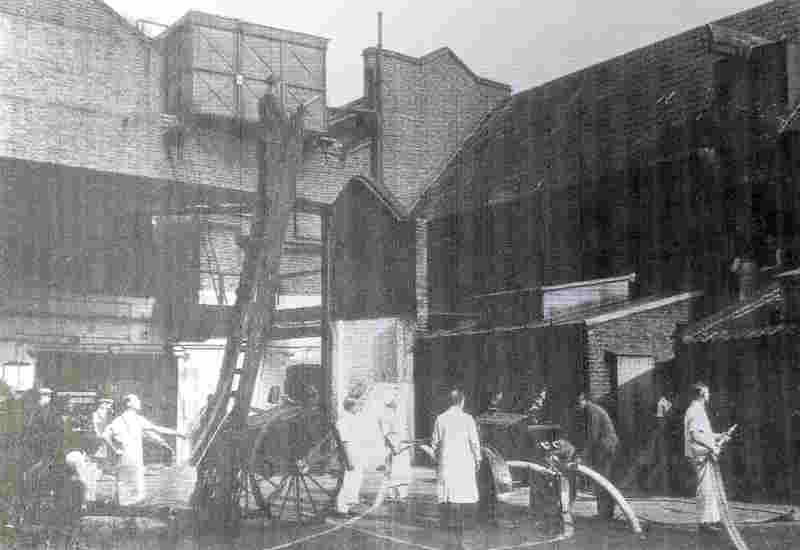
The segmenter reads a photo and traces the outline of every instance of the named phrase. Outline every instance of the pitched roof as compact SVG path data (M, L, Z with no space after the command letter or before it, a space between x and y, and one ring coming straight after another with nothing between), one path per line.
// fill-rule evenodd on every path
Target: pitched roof
M765 336L771 336L779 334L796 334L800 333L800 326L794 323L778 323L749 328L745 327L738 328L730 327L720 327L709 333L705 333L696 337L683 337L684 343L698 343L717 342L733 340L742 340L759 338Z
M511 86L505 83L479 76L449 47L444 46L430 52L420 57L415 57L388 49L384 48L381 49L381 54L385 56L389 56L400 59L419 65L429 64L434 63L442 58L449 58L462 68L476 83L508 91L511 92ZM373 46L364 49L362 55L366 56L376 54L377 48Z
M400 221L405 220L408 216L408 212L403 206L392 191L384 185L378 182L364 176L359 175L351 178L348 184L356 182L364 186L382 203L387 207L395 218ZM341 193L347 186L347 185L342 188Z
M667 65L684 64L708 49L707 43L710 28L719 33L723 25L743 36L763 34L760 44L786 39L794 39L800 32L797 21L800 5L797 1L775 0L731 15L708 25L699 26L601 61L516 93L510 97L515 106L505 139L489 135L489 142L508 140L499 146L505 150L521 150L520 159L504 163L504 173L489 183L492 188L502 188L506 181L515 181L511 194L516 200L541 188L544 182L551 188L570 180L561 171L574 172L567 161L564 169L550 170L547 160L550 149L563 160L587 154L582 148L586 135L592 134L609 143L608 160L612 162L618 157L646 153L656 145L656 134L651 127L664 116L668 122L683 123L678 111L698 113L708 108L709 97L688 91L711 85L711 75L707 70L689 71L677 86L669 79L657 79L645 94L656 94L652 101L657 105L663 100L678 95L683 103L682 110L670 108L656 115L641 110L642 97L629 91L630 83L639 79L653 79L653 67L663 63ZM414 213L422 213L436 189L449 183L445 176L461 156L471 155L469 140L465 140L430 180L412 208ZM613 97L615 106L621 97L628 106L617 128L592 130L592 125L605 128L604 115L606 104L601 102ZM477 126L475 134L484 135L494 123L502 128L506 110L496 109ZM433 218L446 215L453 204L442 201L441 205L431 206ZM800 103L788 120L800 130ZM776 19L773 14L780 10L785 16ZM475 203L470 201L465 208L474 207Z
M119 22L121 26L145 43L152 46L152 39L145 34L135 25L129 21L103 0L92 0L100 6Z
M687 328L682 337L683 343L693 343L744 338L752 338L776 333L786 329L789 325L779 324L761 324L757 327L749 326L742 326L743 322L749 320L757 322L756 313L770 307L774 307L782 302L781 289L779 283L772 283L760 291L750 299L730 305L711 315L700 320Z
M578 325L578 324L595 325L673 304L692 299L701 296L702 292L695 291L663 296L654 296L633 300L622 300L615 302L581 307L561 315L557 315L545 320L538 320L521 325L480 328L473 322L469 325L435 331L422 337L428 339L454 336L473 335L485 335L496 333L516 332L524 330L545 328L555 326Z

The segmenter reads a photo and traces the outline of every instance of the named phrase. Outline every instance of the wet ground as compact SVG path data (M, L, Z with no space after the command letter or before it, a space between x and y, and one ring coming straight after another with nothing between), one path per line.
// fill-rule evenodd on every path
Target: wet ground
M282 550L286 548L310 550L337 549L375 550L398 549L436 550L453 547L457 542L455 535L439 529L432 470L416 469L410 499L405 503L382 503L370 510L381 482L380 474L372 474L367 480L362 494L367 512L363 517L348 521L330 518L324 522L300 527L250 519L237 534L215 535L200 535L187 510L180 510L172 519L151 517L90 516L83 518L76 540L81 550ZM462 542L464 548L478 550L521 550L526 548L579 549L732 549L723 532L699 536L693 523L693 502L689 499L638 496L630 499L646 529L642 535L635 534L624 521L605 522L594 518L594 499L587 493L580 494L575 506L574 524L565 537L560 524L531 513L527 506L527 489L522 489L499 506L497 523L491 524L470 521ZM787 507L733 503L733 511L741 531L751 550L775 550L800 548L800 522L778 522ZM46 548L44 540L33 537L7 537L0 541L0 548ZM51 548L64 548L65 539L57 533L51 537ZM169 490L172 499L180 493L173 480Z
M112 527L98 529L80 540L80 548L87 550L254 550L293 548L308 550L349 549L362 550L433 550L451 547L454 542L435 527L411 534L403 529L389 528L366 521L354 526L330 531L333 525L327 524L299 529L286 527L246 528L237 536L206 536L173 535L166 529L135 532L122 523ZM512 533L488 535L480 528L468 531L463 542L464 548L479 550L520 550L534 548L566 550L591 549L638 549L647 550L732 549L723 533L700 536L693 530L659 526L650 527L643 535L635 535L625 525L578 518L575 524L573 536L567 539L551 540L556 537L530 537L523 539ZM800 547L800 524L749 525L740 529L751 549L787 550ZM57 543L50 547L57 548L61 545Z

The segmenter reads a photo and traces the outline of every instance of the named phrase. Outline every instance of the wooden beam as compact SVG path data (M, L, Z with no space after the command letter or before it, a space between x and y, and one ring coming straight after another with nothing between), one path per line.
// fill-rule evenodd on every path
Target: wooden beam
M302 254L319 255L322 251L322 244L318 241L311 241L289 240L284 242L283 253L290 254ZM260 239L255 239L251 236L243 235L236 236L236 244L241 248L246 249L250 246L264 246L269 244L271 240L268 236Z
M322 337L322 330L319 324L312 324L314 325L280 326L273 326L270 335L270 341L295 339L302 338L313 338Z
M285 273L281 273L279 276L281 280L290 280L300 278L318 275L320 274L320 270L304 270L298 271Z
M226 333L226 328L231 321L231 317L234 313L234 307L222 305L193 305L189 311L189 315L195 324L186 323L182 339L193 341L224 337ZM322 316L321 306L308 307L276 310L274 316L274 323L282 326L300 323L305 324L319 323Z
M324 315L322 306L312 306L310 307L306 307L276 310L274 320L277 324L292 323L303 322L301 323L314 322L318 322Z
M331 210L332 205L306 198L299 197L295 200L294 211L319 215L323 215Z
M291 241L286 243L285 243L283 251L286 255L297 254L322 255L322 243L309 242Z
M710 53L725 56L739 56L748 58L754 49L774 42L763 37L716 24L709 24L706 27Z

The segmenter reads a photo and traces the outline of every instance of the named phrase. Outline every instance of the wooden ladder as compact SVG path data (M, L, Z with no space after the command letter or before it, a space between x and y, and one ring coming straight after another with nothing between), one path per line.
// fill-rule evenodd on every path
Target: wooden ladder
M273 324L275 295L279 288L279 272L282 250L288 225L296 201L296 178L302 162L304 143L303 120L303 106L290 116L274 96L269 94L260 101L260 133L258 141L259 176L255 209L249 235L244 242L245 255L235 302L228 320L227 340L218 382L212 403L211 412L194 448L190 462L194 465L200 464L224 427L244 430L260 366ZM237 367L243 339L246 343L244 363L241 369ZM234 381L238 374L239 382L234 389Z

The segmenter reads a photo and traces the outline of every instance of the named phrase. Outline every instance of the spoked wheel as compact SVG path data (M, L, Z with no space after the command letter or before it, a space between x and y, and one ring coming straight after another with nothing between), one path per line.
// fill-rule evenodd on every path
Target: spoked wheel
M250 464L250 485L256 503L272 520L303 523L322 519L333 507L344 476L344 464L340 442L334 427L316 410L301 412L264 427L256 439Z

